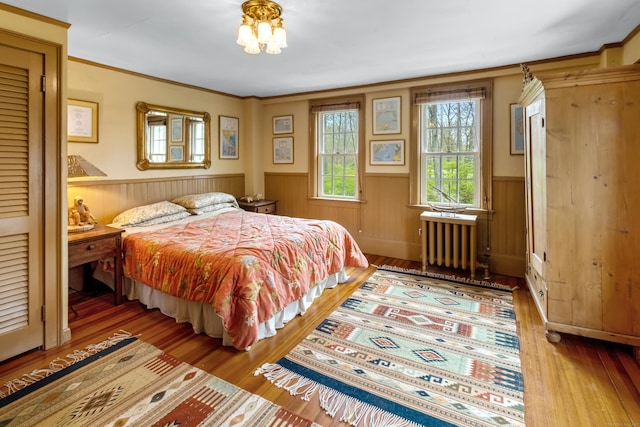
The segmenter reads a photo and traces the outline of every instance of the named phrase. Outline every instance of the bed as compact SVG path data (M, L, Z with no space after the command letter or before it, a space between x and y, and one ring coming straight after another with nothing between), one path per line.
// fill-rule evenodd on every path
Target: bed
M206 193L199 195L190 195L157 204L148 205L124 212L116 217L111 225L124 228L123 249L124 291L129 300L139 300L149 308L156 308L180 322L190 322L196 332L223 339L223 344L246 350L259 340L272 335L290 319L304 313L313 300L326 289L348 280L345 270L347 266L366 268L369 264L355 241L345 228L333 221L305 219L248 212L239 208L234 197L223 193Z

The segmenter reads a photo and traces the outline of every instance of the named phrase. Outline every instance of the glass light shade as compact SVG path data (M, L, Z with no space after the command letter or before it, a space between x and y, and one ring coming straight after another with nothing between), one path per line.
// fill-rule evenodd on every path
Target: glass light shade
M267 21L260 21L258 24L258 42L262 44L267 44L272 37L272 33L271 24Z
M255 37L251 36L253 37L250 39L245 47L244 51L247 53L252 54L256 54L260 53L260 49L258 41Z
M239 27L237 43L242 46L246 46L248 42L252 36L252 30L251 28L248 24L244 23Z
M273 31L273 37L276 43L280 48L284 48L287 47L286 36L286 32L284 28L280 26L277 26Z
M269 54L280 54L281 52L280 46L276 43L275 38L272 38L269 42L265 51Z

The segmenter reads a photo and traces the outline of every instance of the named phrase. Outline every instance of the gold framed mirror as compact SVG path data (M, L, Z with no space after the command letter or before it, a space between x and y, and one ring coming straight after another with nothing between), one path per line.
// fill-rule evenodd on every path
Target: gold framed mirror
M200 112L148 104L139 101L136 105L137 117L137 168L141 170L156 169L207 168L211 167L210 144L210 129L211 115L206 112Z

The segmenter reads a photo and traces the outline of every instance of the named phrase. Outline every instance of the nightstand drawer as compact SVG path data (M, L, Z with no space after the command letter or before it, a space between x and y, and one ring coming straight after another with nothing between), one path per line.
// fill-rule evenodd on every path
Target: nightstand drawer
M103 258L114 257L116 254L116 241L115 237L110 239L106 239L96 240L74 244L69 244L68 249L68 254L69 266L71 267L93 261L99 260Z
M259 213L270 214L275 213L276 209L275 204L269 204L271 205L259 206L256 208L256 212Z
M244 209L246 211L265 214L277 214L277 200L266 200L254 201L250 202L239 200L238 203L240 208Z

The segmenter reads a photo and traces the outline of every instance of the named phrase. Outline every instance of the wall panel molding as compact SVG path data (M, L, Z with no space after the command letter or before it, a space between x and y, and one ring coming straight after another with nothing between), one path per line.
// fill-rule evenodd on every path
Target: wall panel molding
M345 226L353 235L363 251L373 254L412 260L421 260L420 229L422 225L419 217L425 208L409 204L410 174L388 174L376 173L364 175L366 192L362 202L330 201L308 197L308 173L265 173L265 198L278 200L278 213L283 215L334 220ZM478 255L481 262L488 253L492 272L519 277L524 277L525 259L524 177L493 177L492 182L494 211L489 215L478 215Z
M245 183L244 174L231 174L227 175L208 175L129 180L109 180L75 181L69 182L67 188L68 206L71 206L75 196L81 195L100 224L109 224L115 216L125 210L133 207L165 200L171 200L182 195L217 191L229 193L238 198L244 195Z

